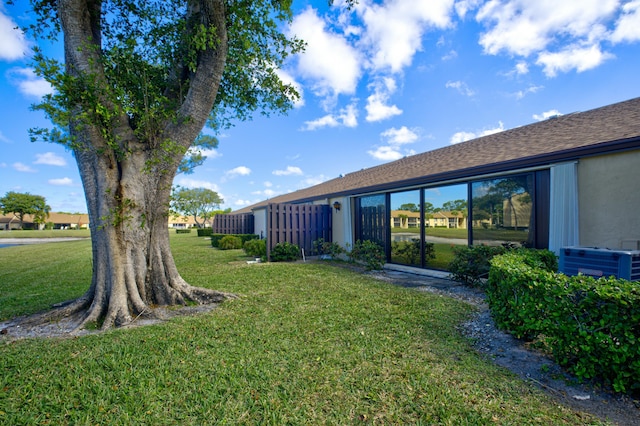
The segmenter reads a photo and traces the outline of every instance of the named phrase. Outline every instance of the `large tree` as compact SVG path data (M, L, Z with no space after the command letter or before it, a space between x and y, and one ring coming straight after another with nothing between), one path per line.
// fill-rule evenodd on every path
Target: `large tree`
M197 153L191 157L189 147L213 143L210 137L199 136L205 123L219 130L235 120L246 120L254 112L286 112L297 95L293 87L282 82L276 73L287 56L300 50L303 43L283 35L281 23L291 18L290 0L30 0L39 21L29 29L33 36L46 42L62 33L64 44L64 64L35 52L36 70L53 85L55 92L36 107L44 111L56 126L52 129L34 129L31 138L64 144L73 151L84 187L92 232L93 272L91 285L86 294L58 309L54 314L77 317L79 328L98 321L105 328L129 323L134 316L151 314L153 305L185 304L189 301L208 303L223 300L227 294L190 285L179 275L170 250L167 228L172 181L177 171L186 164L203 160Z
M28 193L20 193L12 191L6 193L4 197L0 198L0 211L5 214L12 213L18 218L20 230L24 225L24 220L26 215L33 215L33 223L43 223L49 215L51 208L46 204L46 200L43 196L35 195Z
M212 219L216 212L224 201L217 192L207 188L182 188L178 187L173 191L171 199L171 206L175 212L188 216L193 216L194 220L199 228L204 227L209 220ZM199 219L203 220L200 223Z

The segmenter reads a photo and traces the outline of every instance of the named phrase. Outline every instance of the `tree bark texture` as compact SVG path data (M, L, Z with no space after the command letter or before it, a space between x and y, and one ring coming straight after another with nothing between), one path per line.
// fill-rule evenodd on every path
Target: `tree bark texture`
M169 245L168 226L169 198L173 179L184 153L202 129L213 107L225 64L227 47L224 3L220 1L189 1L188 13L196 17L201 24L216 27L219 43L216 47L200 51L196 71L183 69L176 63L176 73L188 76L188 91L175 101L178 119L166 120L143 141L134 131L128 115L119 111L109 91L109 86L100 62L101 35L100 24L101 2L97 0L58 0L58 14L64 33L66 71L70 75L82 78L90 77L92 84L105 88L104 92L96 93L102 106L114 112L106 125L88 124L80 118L87 111L79 104L71 116L70 134L74 139L74 150L86 196L92 237L93 271L91 287L84 296L60 309L59 315L79 315L79 328L93 321L102 321L102 328L127 324L137 316L151 313L153 305L184 304L188 301L208 303L222 300L229 295L211 290L193 287L186 283L177 270ZM177 149L163 151L161 144L169 140Z

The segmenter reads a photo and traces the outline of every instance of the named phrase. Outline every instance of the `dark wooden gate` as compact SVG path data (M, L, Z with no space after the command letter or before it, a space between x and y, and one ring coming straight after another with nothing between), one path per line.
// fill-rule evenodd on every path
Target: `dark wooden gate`
M245 213L243 214L219 214L214 217L213 226L213 233L218 234L254 234L254 215L251 213Z
M328 242L332 241L332 224L331 205L279 204L269 204L267 211L267 256L277 243L286 242L298 245L307 254L311 254L313 250L313 242L321 238Z

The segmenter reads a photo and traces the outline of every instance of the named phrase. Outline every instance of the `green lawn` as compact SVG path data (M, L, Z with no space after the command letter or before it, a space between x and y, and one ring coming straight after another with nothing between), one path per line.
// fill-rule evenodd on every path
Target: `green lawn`
M22 230L0 231L0 239L13 238L60 238L64 237L89 238L91 232L87 229L75 230L69 229L71 230Z
M591 417L560 406L536 389L478 355L455 327L473 311L468 305L451 299L382 283L367 276L328 264L246 264L241 251L219 251L211 248L208 240L189 234L171 235L175 258L184 277L193 284L238 293L242 298L227 302L208 314L179 318L164 324L72 339L0 341L0 424L200 425L205 424L444 424L448 425L539 424L598 424ZM0 249L1 318L42 309L48 304L81 294L89 283L91 249L88 241Z

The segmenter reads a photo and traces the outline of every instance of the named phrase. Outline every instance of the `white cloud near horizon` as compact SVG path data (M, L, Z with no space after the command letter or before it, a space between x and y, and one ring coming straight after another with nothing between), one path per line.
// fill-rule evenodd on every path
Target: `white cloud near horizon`
M541 114L534 114L533 117L535 120L540 121L545 120L552 117L555 117L563 115L563 114L558 111L557 109L551 109L553 110L546 111Z
M2 9L2 5L0 3L0 60L9 61L24 59L29 49L29 47L23 32L17 28L16 30L17 25L10 17L6 15Z
M45 95L53 93L54 91L51 85L44 79L36 75L32 68L11 68L7 73L7 78L12 84L16 86L21 93L29 97L40 98Z
M52 152L48 152L41 154L36 154L36 161L34 161L34 164L40 164L56 166L66 166L67 164L66 160L62 157Z
M63 177L65 178L59 178L49 179L48 182L49 184L57 186L72 186L73 184L73 180L67 177Z
M232 178L238 176L246 176L251 174L251 169L245 166L239 166L225 172L225 176L228 177Z
M475 132L469 132L463 131L455 133L451 138L450 141L451 144L456 144L477 138L493 134L498 133L505 130L503 121L499 121L498 127L484 130Z
M468 86L465 82L461 81L448 81L445 85L446 88L452 88L456 90L461 94L466 96L471 97L475 95L475 92L471 89Z
M403 125L401 128L391 128L379 134L386 144L386 145L376 147L376 150L368 150L367 153L372 157L381 161L391 161L399 159L409 155L415 155L415 150L406 149L402 146L416 142L419 138L419 129L410 129Z
M36 173L37 171L31 167L20 162L17 162L12 165L15 170L21 172L32 173Z
M302 171L299 167L295 166L287 166L286 169L282 170L275 170L271 173L274 175L279 176L302 175L304 175Z
M306 121L301 129L304 131L311 131L327 127L337 127L342 126L350 128L355 128L358 124L358 119L357 121L358 113L355 102L343 108L336 114L328 114L315 120Z
M219 193L219 188L217 184L207 181L194 179L185 177L181 177L176 183L181 187L190 188L204 188L209 189L215 191Z

